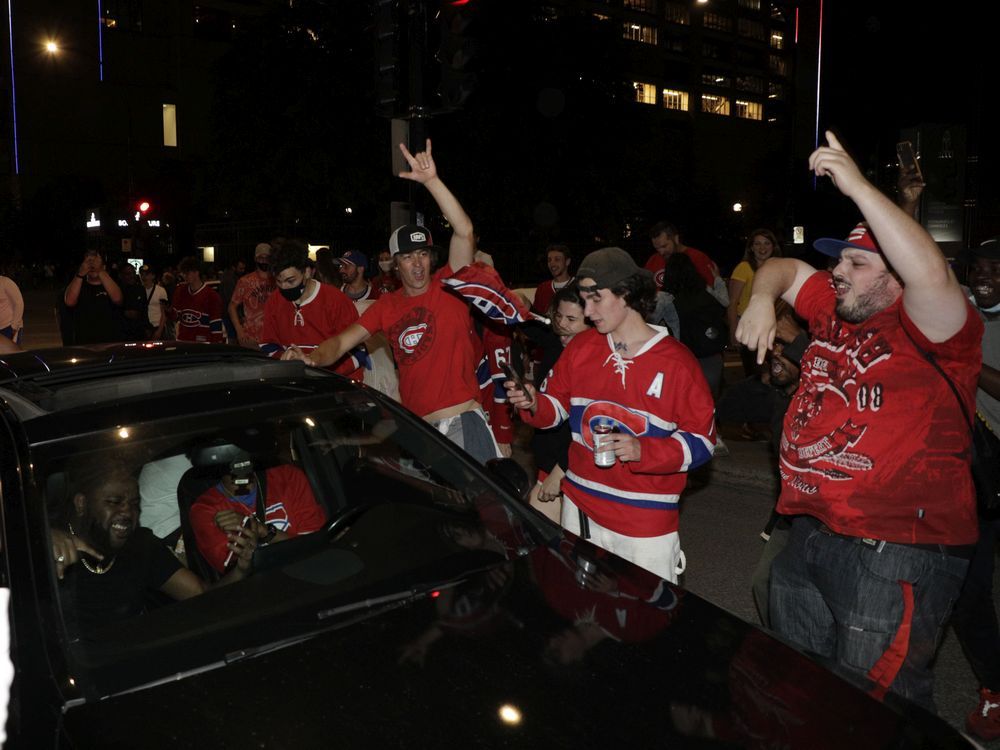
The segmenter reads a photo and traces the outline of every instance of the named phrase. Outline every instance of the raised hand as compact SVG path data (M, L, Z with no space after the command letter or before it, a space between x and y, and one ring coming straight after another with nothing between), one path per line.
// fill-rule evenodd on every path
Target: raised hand
M401 151L410 166L411 171L398 174L402 178L425 184L438 176L436 166L432 156L432 145L429 137L426 141L425 150L419 152L414 156L401 142L399 146Z
M848 197L853 197L859 188L869 184L862 174L857 166L832 132L826 131L827 146L821 146L812 153L809 159L809 167L818 176L828 176L840 191Z

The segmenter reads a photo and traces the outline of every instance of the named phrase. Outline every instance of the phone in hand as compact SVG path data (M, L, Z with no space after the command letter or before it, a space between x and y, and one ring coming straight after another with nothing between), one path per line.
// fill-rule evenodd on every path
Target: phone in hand
M228 570L235 554L235 550L230 550L224 562L223 569ZM246 515L241 524L240 531L241 535L245 528L250 524L253 515Z
M525 392L525 388L523 380L514 370L509 363L504 362L500 365L506 376L507 380L512 381L515 389L520 391Z
M923 179L918 160L916 158L911 141L903 141L896 144L896 148L898 161L901 170L907 173L915 174L918 178Z

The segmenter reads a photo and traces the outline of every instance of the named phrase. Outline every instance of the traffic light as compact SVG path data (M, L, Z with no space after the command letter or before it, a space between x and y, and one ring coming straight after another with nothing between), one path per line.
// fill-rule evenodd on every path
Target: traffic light
M473 92L478 81L474 68L474 59L477 53L477 43L474 37L476 21L477 3L473 0L443 0L439 14L440 44L436 57L441 67L441 78L438 93L444 106L451 109L459 109Z
M144 216L150 212L152 205L148 200L143 199L136 202L136 209L140 214Z

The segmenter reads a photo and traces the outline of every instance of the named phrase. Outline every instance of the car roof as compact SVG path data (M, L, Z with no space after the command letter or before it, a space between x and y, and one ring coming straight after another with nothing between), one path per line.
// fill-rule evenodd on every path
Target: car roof
M214 387L243 382L259 382L273 378L306 377L315 373L301 362L274 360L261 353L233 346L170 342L142 342L135 344L117 344L38 350L16 354L0 359L0 393L22 422L80 407L99 407L127 398L197 387Z

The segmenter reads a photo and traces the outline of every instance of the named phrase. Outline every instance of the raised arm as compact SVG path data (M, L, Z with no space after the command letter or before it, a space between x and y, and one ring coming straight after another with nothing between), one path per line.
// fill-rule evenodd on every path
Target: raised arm
M431 139L426 139L426 150L418 152L414 157L403 143L400 148L412 171L400 173L399 177L423 184L431 194L452 229L452 235L449 247L449 264L455 272L473 261L475 250L475 239L472 221L455 197L439 178L433 158Z
M828 146L819 147L809 158L810 168L819 176L828 176L842 193L857 205L875 236L887 260L904 284L903 304L907 314L925 336L934 343L948 340L963 327L968 314L968 305L959 285L945 258L932 238L920 225L867 180L833 134L826 132Z
M816 270L800 260L788 258L771 258L755 272L750 300L736 330L736 339L757 353L757 363L762 364L767 351L773 347L776 329L775 302L780 298L794 306L799 291L805 282Z

